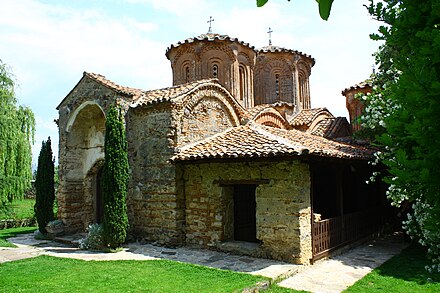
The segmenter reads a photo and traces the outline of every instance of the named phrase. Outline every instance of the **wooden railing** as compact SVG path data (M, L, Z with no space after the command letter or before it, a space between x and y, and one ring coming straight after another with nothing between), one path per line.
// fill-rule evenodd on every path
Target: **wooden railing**
M313 261L314 261L326 255L332 250L342 246L378 232L380 230L382 223L382 213L380 208L373 209L349 214L338 217L327 219L313 223L312 232L313 242Z

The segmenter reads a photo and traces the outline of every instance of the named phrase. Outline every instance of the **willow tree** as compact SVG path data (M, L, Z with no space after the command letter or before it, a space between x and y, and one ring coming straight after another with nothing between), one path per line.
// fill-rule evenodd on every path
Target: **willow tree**
M129 175L129 170L127 150L127 143L125 135L125 129L121 115L116 108L111 107L107 113L106 122L105 145L104 144L105 159L102 180L102 188L104 200L104 215L103 224L105 245L112 249L120 247L125 241L127 233L128 224L128 220L126 202L126 198Z
M15 95L15 86L14 77L7 65L0 60L0 204L23 198L25 191L30 187L32 176L31 166L32 162L31 144L33 143L35 130L35 121L33 113L30 108L19 105Z

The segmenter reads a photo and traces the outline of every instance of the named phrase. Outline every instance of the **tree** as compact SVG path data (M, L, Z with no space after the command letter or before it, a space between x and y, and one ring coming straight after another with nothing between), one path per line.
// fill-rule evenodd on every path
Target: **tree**
M43 141L38 160L38 164L35 182L36 190L36 202L34 208L38 224L39 230L42 234L47 234L46 225L51 221L55 219L53 209L55 197L54 176L54 161L51 146L50 136L47 141Z
M370 0L369 11L372 16L384 23L377 34L371 35L372 39L384 41L376 55L376 61L380 68L374 79L374 89L371 95L363 97L367 103L365 114L362 119L364 127L369 128L370 132L375 134L374 140L383 147L383 152L378 153L377 159L387 165L390 176L386 179L389 184L388 196L394 205L399 206L410 203L412 208L404 227L410 235L428 248L428 255L432 261L432 266L428 269L440 271L440 179L440 54L440 4L438 0L384 0L376 3Z
M104 217L103 221L104 239L105 245L112 249L120 247L125 241L127 233L128 224L128 220L126 202L126 197L129 177L128 168L127 142L125 136L125 129L122 117L116 108L111 107L108 112L106 117L105 152L105 158L102 181L102 186L104 202Z
M330 13L333 1L334 0L316 0L316 1L318 4L320 16L323 20L328 20ZM261 7L265 5L268 1L269 0L256 0L257 6L257 7ZM288 0L289 2L291 1L289 0Z
M17 105L17 100L15 96L15 87L14 78L7 65L0 60L0 204L22 198L26 190L30 188L32 176L31 164L32 160L31 145L33 142L35 130L35 121L33 113L30 108Z

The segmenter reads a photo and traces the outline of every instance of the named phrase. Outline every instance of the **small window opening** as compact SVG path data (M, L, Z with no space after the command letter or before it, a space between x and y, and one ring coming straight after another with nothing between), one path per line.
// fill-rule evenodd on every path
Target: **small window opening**
M190 82L190 70L188 66L186 66L185 69L185 79L186 83Z
M214 64L212 68L212 74L213 78L218 78L218 65L216 64Z
M245 95L245 73L243 68L240 68L239 71L239 75L240 81L239 79L240 85L240 100L243 100Z
M279 98L279 74L276 74L275 77L275 93L277 98Z

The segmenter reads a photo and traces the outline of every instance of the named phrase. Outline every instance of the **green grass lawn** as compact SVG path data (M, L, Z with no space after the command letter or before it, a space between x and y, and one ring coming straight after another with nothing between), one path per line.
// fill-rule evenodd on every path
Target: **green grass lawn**
M0 292L7 292L186 292L232 292L255 285L256 282L264 280L264 278L236 272L215 269L165 260L137 261L85 261L44 256L0 264Z
M400 254L392 258L381 266L375 269L344 292L404 292L440 292L440 273L432 274L428 273L424 268L429 262L425 257L424 251L422 247L414 244L407 248Z
M8 238L13 237L19 234L29 233L33 232L38 228L34 227L22 227L18 228L12 228L8 229L0 230L0 247L16 247L15 245L7 241L6 238Z
M0 264L0 292L170 292L239 292L244 288L253 286L264 278L236 272L215 269L194 265L164 260L142 261L85 261L44 256ZM399 254L386 262L349 288L345 292L440 292L440 273L430 274L423 268L429 263L421 246L417 245L412 245ZM0 230L0 246L11 246L5 239L21 233L27 233L35 231L35 226ZM266 292L275 293L301 292L272 285Z
M13 219L23 219L30 218L34 217L34 211L35 199L26 199L22 200L19 200L11 202L13 203L8 203L4 206L0 204L0 220Z

